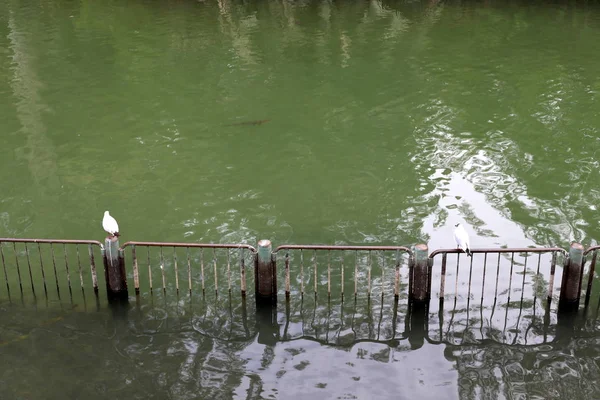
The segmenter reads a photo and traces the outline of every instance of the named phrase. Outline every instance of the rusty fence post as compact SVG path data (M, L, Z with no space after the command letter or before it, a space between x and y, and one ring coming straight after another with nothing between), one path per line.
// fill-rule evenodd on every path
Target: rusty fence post
M119 250L119 241L117 236L110 236L105 239L104 249L102 250L102 254L104 265L107 294L109 299L118 299L125 300L128 298L126 274L124 256L124 252Z
M275 255L272 252L272 245L270 240L260 240L258 243L258 247L255 262L255 281L256 297L257 301L269 300L272 302L276 302L277 290L276 267Z
M412 349L420 348L423 344L428 322L428 312L430 296L431 282L431 268L427 244L417 244L414 248L413 257L409 262L409 308L406 322L408 326L407 332L409 341Z
M581 291L581 284L583 272L583 255L584 247L578 243L572 243L569 249L569 255L565 266L563 270L559 304L559 309L567 311L578 309Z
M430 296L430 289L431 287L430 282L431 278L430 274L428 248L427 244L417 244L414 249L414 258L410 267L409 285L410 289L409 297L411 301L424 302L429 300Z

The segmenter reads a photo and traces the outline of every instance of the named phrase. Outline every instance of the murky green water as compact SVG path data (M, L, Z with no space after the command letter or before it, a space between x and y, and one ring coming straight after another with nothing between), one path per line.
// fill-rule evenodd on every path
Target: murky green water
M409 245L426 241L432 249L453 247L452 224L463 221L475 247L568 246L571 240L594 246L600 237L600 116L597 98L600 92L600 7L593 3L468 2L188 1L7 1L0 4L0 163L0 237L104 239L100 218L107 208L119 221L123 240L232 243L296 243ZM84 263L86 292L81 295L74 251L70 250L73 290L49 288L50 296L30 296L26 262L20 254L26 294L22 299L14 285L9 299L0 278L0 388L3 398L332 398L598 398L597 293L583 319L560 321L553 304L546 310L547 281L537 282L533 257L526 272L500 277L495 301L493 278L483 281L481 258L475 264L472 288L467 287L468 270L448 276L446 301L442 308L433 299L425 328L410 324L404 295L395 307L386 275L373 283L373 298L347 296L340 302L340 268L333 270L332 302L324 294L326 261L319 262L319 297L299 297L299 269L293 270L294 297L289 307L281 300L275 315L256 316L252 295L242 304L234 278L232 294L175 295L171 278L168 293L149 292L146 275L142 275L142 297L127 310L113 310L105 303L102 286L98 302L90 291L88 265ZM306 254L306 287L311 288L310 254ZM4 245L9 271L13 271L11 248ZM154 286L160 287L160 270L155 269ZM347 278L351 277L351 261L344 260ZM41 273L35 263L32 276L39 281ZM172 279L174 265L165 264Z

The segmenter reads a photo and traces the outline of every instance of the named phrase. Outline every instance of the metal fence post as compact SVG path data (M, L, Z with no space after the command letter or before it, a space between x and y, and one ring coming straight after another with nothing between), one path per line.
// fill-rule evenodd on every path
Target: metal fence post
M128 299L126 274L124 258L124 252L119 250L119 244L118 237L114 236L110 236L105 239L104 249L102 250L102 254L104 265L107 294L110 299Z
M260 240L258 243L258 247L256 256L255 269L256 300L270 299L274 301L276 300L277 291L276 268L276 263L275 258L272 252L272 245L270 240Z
M409 297L411 301L417 301L421 302L428 301L430 297L430 281L431 277L429 272L430 270L428 263L429 258L428 255L428 246L425 244L419 244L415 246L414 253L414 260L410 269L409 284L410 290Z
M578 243L572 243L569 249L569 255L565 266L563 270L559 304L559 308L562 310L568 310L577 309L579 304L581 289L581 283L583 272L583 255L584 247Z

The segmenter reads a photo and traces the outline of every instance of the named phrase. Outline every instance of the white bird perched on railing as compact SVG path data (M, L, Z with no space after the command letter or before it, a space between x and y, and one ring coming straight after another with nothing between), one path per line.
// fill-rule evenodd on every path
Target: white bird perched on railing
M470 257L472 256L470 249L470 244L469 237L463 226L459 223L455 224L454 237L458 248L462 250Z
M109 214L109 211L105 211L102 223L103 229L112 236L119 236L119 229L117 221Z

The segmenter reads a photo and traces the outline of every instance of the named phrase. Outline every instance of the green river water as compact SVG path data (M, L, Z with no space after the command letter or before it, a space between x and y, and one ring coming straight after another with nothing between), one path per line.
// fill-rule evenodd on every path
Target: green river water
M121 240L251 244L269 238L274 244L404 245L428 243L430 249L453 248L452 228L457 221L466 226L473 247L568 246L574 240L590 248L600 240L600 4L574 1L424 1L6 0L0 6L0 237L104 240L101 219L106 209L120 222ZM440 269L434 266L433 296L424 330L406 323L406 264L402 264L400 302L395 304L387 269L380 279L374 263L372 298L365 296L367 271L361 269L357 298L352 297L352 256L335 256L329 301L325 258L319 258L319 274L311 275L312 252L302 254L306 276L300 279L298 251L293 256L292 299L286 304L281 280L278 307L270 316L255 312L253 271L247 259L249 297L241 302L236 252L227 253L232 259L233 291L228 295L224 253L192 253L192 262L219 258L219 292L215 295L211 264L203 278L193 269L194 295L186 293L185 252L176 251L182 272L166 261L167 293L149 288L146 269L141 272L141 295L127 307L111 308L105 298L101 272L99 299L91 292L87 246L80 246L85 292L80 291L74 248L69 249L71 293L64 287L66 276L59 262L60 293L53 287L49 252L44 253L49 294L43 292L39 262L29 276L23 245L2 244L11 293L0 275L0 398L5 399L381 399L587 399L600 398L600 339L597 292L574 320L560 321L555 302L547 304L549 258L540 258L543 274L535 273L537 255L509 277L493 270L484 282L483 257L473 259L473 287L468 269L449 274L444 305L438 305ZM152 262L154 288L161 286L160 262ZM19 294L14 250L23 275L24 294ZM172 286L177 272L183 290L177 296ZM95 249L97 267L101 270L100 252ZM316 280L319 296L310 291ZM552 296L558 296L559 275ZM37 284L33 297L29 279ZM204 297L197 289L207 283Z

